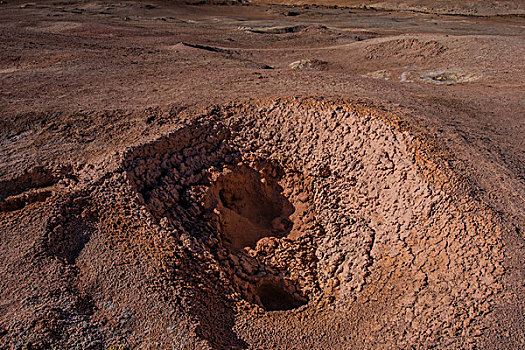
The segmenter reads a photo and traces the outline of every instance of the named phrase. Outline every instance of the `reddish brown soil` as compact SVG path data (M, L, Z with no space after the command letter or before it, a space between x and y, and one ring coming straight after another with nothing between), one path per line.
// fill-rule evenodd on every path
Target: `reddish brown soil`
M190 5L165 1L137 2L69 1L28 3L8 0L0 3L0 349L103 349L107 348L254 349L428 349L525 349L525 215L524 22L522 2L324 2L265 2L231 5Z

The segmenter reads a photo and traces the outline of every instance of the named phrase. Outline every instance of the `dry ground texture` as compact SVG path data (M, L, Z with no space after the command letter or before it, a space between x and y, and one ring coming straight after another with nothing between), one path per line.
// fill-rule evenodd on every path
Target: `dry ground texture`
M251 2L95 1L0 1L0 349L525 349L525 22L523 1L255 1Z

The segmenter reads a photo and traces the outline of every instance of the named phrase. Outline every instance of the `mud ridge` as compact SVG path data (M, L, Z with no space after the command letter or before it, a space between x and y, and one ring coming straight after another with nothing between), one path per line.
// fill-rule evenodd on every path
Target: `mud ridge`
M37 166L25 172L21 175L13 179L4 180L0 182L0 211L13 211L21 209L27 205L36 202L41 202L45 200L54 193L54 186L58 184L61 180L71 181L77 181L72 172L71 166L59 166L55 168L41 166Z

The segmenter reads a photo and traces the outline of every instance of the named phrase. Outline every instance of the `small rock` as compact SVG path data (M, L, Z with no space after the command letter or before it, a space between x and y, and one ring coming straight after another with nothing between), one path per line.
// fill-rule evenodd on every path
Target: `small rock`
M302 60L293 62L289 64L289 68L292 69L310 69L323 70L327 68L328 64L328 62L316 59L304 59Z

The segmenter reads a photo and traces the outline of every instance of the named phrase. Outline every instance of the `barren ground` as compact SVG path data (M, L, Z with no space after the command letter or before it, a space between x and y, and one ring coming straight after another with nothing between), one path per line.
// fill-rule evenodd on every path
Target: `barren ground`
M525 85L525 9L522 1L317 1L255 1L249 4L178 3L167 1L40 1L32 3L11 0L0 2L0 349L100 349L113 348L238 349L525 349Z

